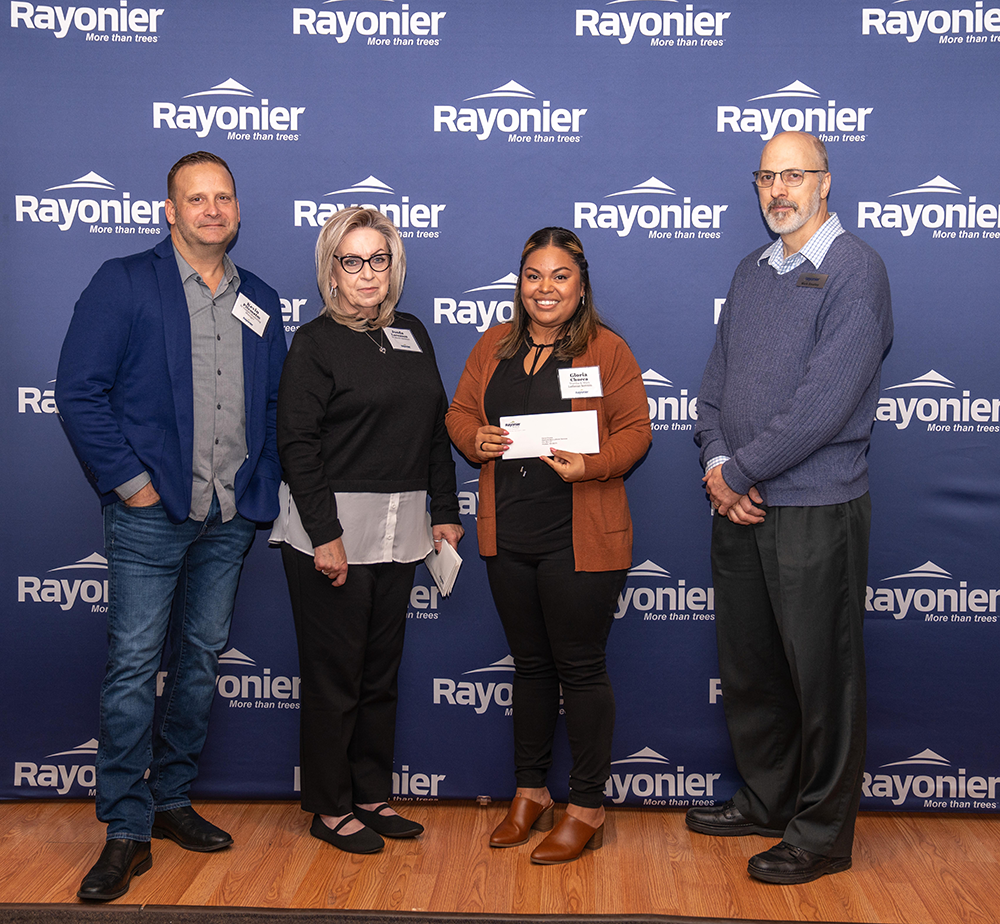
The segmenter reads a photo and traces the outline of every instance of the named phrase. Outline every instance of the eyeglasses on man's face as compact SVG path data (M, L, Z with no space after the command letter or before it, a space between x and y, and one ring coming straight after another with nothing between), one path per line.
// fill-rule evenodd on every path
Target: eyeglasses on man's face
M797 168L790 168L777 173L773 171L759 170L753 172L755 185L761 188L768 188L772 186L776 177L780 177L781 183L787 187L796 187L801 186L807 173L826 173L826 170L805 170Z
M334 258L339 262L343 270L349 274L358 274L366 262L374 272L380 273L389 269L392 262L392 257L390 253L377 253L366 259L356 255L347 255L342 257L335 254Z

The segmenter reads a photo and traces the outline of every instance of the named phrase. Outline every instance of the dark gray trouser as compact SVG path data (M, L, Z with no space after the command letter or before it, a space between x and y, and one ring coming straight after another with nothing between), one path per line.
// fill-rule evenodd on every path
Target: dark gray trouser
M863 633L871 505L868 494L847 503L817 507L769 507L763 524L745 527L716 516L712 536L712 562L720 668L726 718L737 766L746 784L733 797L739 810L757 825L784 830L787 842L825 856L850 856L861 789L866 741L865 671Z

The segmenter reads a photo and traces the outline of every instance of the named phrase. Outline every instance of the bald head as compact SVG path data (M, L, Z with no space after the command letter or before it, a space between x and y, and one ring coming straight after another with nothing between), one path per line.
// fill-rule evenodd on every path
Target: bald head
M801 156L802 162L794 164L804 169L820 169L824 171L829 171L829 163L827 151L823 142L811 134L795 131L788 131L775 136L764 147L761 159L761 166L764 170L764 159L770 153L780 152L783 154L787 152L790 156Z

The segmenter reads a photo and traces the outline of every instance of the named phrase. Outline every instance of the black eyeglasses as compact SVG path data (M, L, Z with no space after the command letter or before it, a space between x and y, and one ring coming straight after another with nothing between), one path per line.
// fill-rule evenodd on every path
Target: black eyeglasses
M374 272L381 273L389 269L392 262L392 257L390 253L377 253L366 259L353 255L349 255L341 257L334 254L334 259L338 260L343 270L349 274L358 274L366 262Z
M787 187L797 187L803 184L806 173L824 173L829 172L824 170L806 170L795 168L791 168L778 172L758 170L753 172L755 185L761 188L768 188L772 186L776 176L780 176L781 182Z

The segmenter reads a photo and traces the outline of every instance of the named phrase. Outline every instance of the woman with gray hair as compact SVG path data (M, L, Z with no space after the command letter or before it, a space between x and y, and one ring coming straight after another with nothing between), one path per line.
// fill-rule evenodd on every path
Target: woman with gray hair
M351 208L338 211L325 223L316 246L317 280L324 304L321 314L296 331L282 374L277 413L278 446L286 484L281 487L282 510L270 540L280 544L296 628L301 674L300 749L302 809L314 813L310 834L350 853L373 853L385 846L382 837L416 837L424 828L389 808L397 697L397 675L402 653L406 612L416 564L446 541L455 548L464 531L459 522L454 463L444 419L448 404L427 330L416 317L395 310L405 278L405 250L392 221L373 209Z

